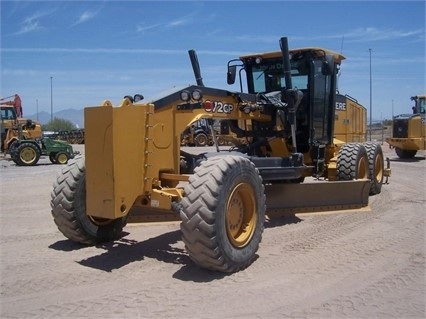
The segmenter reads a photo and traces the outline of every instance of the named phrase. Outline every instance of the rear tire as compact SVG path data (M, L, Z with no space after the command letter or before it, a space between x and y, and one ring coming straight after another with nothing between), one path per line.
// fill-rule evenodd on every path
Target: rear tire
M365 179L369 179L368 172L368 158L366 148L362 144L358 143L349 143L343 145L339 151L337 159L337 173L338 179L343 181L348 180Z
M98 218L94 218L86 215L86 194L85 167L84 158L80 158L69 164L62 170L62 174L55 181L53 190L51 193L51 211L55 223L64 236L75 242L91 245L97 243L111 241L117 239L121 236L122 230L125 224L125 217L113 220Z
M202 133L200 133L196 135L194 139L195 145L196 146L207 146L208 142L208 138L206 134Z
M23 142L18 145L14 151L13 159L17 165L22 166L32 166L36 165L39 160L40 156L40 151L38 147L34 144L30 142Z
M370 189L370 195L375 195L380 193L381 191L384 175L384 158L381 146L377 143L369 142L364 144L368 155L369 167Z
M258 171L252 162L245 158L238 156L218 156L205 160L195 169L195 173L190 178L185 190L186 195L181 202L180 210L182 238L190 258L198 265L204 268L224 272L234 272L245 268L251 264L255 258L263 232L266 206L265 201L264 187Z
M407 159L414 158L417 152L416 150L404 150L400 148L396 147L395 150L398 157L402 159Z

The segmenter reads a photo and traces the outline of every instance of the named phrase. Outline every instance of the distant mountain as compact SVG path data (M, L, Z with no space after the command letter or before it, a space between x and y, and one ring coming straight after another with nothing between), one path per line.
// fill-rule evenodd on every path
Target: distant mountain
M58 118L67 120L71 122L76 125L76 127L80 128L84 128L84 110L82 109L78 110L74 109L65 109L67 110L62 110L55 113L53 115L54 118ZM47 124L51 119L51 114L47 112L43 111L36 114L28 115L24 114L24 117L30 119L35 120L39 119L37 120L42 124Z

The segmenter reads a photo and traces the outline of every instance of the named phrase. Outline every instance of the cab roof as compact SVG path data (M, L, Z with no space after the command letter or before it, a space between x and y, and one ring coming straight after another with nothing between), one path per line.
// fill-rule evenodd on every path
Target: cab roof
M309 47L305 48L298 48L289 50L289 53L293 55L301 54L307 52L311 52L316 56L323 56L326 54L330 54L334 56L335 61L339 64L340 64L342 60L347 59L342 55L334 51L327 49L316 47ZM240 56L240 59L243 60L250 58L261 57L266 59L269 58L275 58L282 57L282 52L280 51L269 51L271 52L256 53Z

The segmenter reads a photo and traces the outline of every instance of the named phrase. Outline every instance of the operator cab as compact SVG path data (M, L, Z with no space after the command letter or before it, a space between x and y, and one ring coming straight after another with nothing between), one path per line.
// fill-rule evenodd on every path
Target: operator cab
M411 100L415 102L415 104L412 108L413 110L413 114L423 114L423 116L426 112L426 95L419 95L411 97Z
M1 120L15 120L17 119L17 115L14 107L8 106L1 105Z
M240 86L242 91L242 71L245 70L248 93L257 94L278 91L283 92L287 89L299 90L304 94L296 113L296 128L297 144L300 151L304 153L309 150L310 145L317 144L323 145L332 143L333 137L336 83L336 75L340 64L344 57L338 53L323 48L303 48L289 51L290 57L292 88L286 88L282 51L276 51L242 56L237 60L233 60L228 63L228 84L234 84L237 66L242 67L239 74ZM243 62L239 66L236 61Z

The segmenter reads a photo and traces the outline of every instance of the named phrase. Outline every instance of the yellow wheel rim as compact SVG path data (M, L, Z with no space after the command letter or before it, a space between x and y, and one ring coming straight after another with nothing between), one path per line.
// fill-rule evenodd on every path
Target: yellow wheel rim
M380 156L376 156L374 166L375 169L374 174L374 178L379 182L382 180L383 176L383 160L382 156L378 155Z
M20 158L22 161L23 162L28 164L29 163L33 162L36 157L36 153L33 148L29 147L25 147L21 150L20 154Z
M366 159L364 158L363 158L359 161L358 166L358 174L357 179L367 179L368 177L368 164Z
M227 235L229 240L234 247L241 248L249 243L255 230L257 219L255 197L253 190L248 183L241 183L236 186L232 192L228 200L226 210L226 219L225 217Z
M63 164L65 164L67 162L68 158L66 154L62 153L60 154L59 155L57 159L58 163Z

